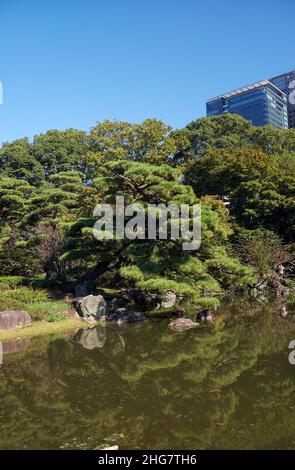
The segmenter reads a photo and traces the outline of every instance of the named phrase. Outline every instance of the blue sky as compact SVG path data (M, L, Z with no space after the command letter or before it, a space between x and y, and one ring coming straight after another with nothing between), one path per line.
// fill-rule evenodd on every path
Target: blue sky
M148 117L160 118L175 127L181 127L190 121L205 114L206 99L232 89L290 70L295 65L294 36L295 0L204 1L182 0L25 0L0 0L0 77L4 90L4 102L0 107L0 142L37 134L53 128L64 129L71 127L88 130L97 120L112 119L139 122Z

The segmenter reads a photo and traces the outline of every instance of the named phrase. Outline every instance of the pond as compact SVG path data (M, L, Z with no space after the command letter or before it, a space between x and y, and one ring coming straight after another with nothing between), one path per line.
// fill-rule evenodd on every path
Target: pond
M289 343L295 336L295 311L288 305L288 315L283 319L275 303L266 305L251 304L246 301L226 304L221 308L212 325L204 324L197 329L181 333L170 332L167 328L168 320L148 320L139 325L114 326L87 328L64 335L19 340L2 344L2 364L0 368L0 449L93 449L116 445L123 449L295 449L295 367L288 362Z

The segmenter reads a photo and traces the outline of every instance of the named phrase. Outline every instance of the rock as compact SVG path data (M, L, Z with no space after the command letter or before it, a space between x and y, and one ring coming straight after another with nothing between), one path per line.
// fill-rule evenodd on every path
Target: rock
M12 329L20 328L31 325L32 321L32 320L28 312L24 311L3 311L5 312L0 312L0 330L3 329L5 330Z
M187 318L179 318L169 323L168 327L170 330L179 332L188 330L199 326L199 323L197 323Z
M129 323L140 322L144 321L144 317L142 313L122 307L116 309L112 312L107 315L107 319L110 321L116 321L119 325L125 323Z
M104 299L101 295L96 296L88 295L77 302L77 310L79 314L84 319L92 321L96 321L106 314L107 305Z
M79 303L85 298L83 297L74 297L71 304L72 307L77 310L78 308Z
M170 308L174 306L176 302L177 298L176 294L174 292L170 291L165 291L161 301L161 307L164 308Z
M93 316L90 316L86 317L79 317L83 319L82 320L86 322L86 323L93 324L97 322L96 318Z
M91 350L95 349L99 349L103 347L107 339L106 328L100 327L97 327L93 328L86 328L77 333L77 339L78 343L82 345L85 349Z
M80 317L78 313L74 310L66 310L60 313L62 314L62 315L68 318L73 319L80 319Z

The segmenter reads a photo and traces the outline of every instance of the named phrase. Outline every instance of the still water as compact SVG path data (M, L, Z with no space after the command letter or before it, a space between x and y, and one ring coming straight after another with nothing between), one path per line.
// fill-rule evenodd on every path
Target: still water
M0 449L91 449L115 445L122 449L295 449L295 367L288 363L289 343L295 336L295 313L290 305L287 317L281 318L276 304L262 306L243 303L223 306L213 323L184 333L169 332L166 320L149 320L141 325L99 327L72 332L66 335L20 340L2 344L4 354L0 372Z

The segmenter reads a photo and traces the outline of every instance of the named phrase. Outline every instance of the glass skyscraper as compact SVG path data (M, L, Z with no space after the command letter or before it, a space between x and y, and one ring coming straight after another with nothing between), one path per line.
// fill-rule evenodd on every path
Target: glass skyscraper
M275 84L268 80L264 80L245 87L244 87L208 100L206 105L207 109L207 116L229 113L239 114L257 126L272 125L277 128L288 128L287 96L285 92L278 88Z
M288 120L289 128L295 128L295 105L294 100L295 78L295 71L292 71L285 73L270 79L271 82L278 88L284 92L287 96L288 100L287 104L288 110Z

